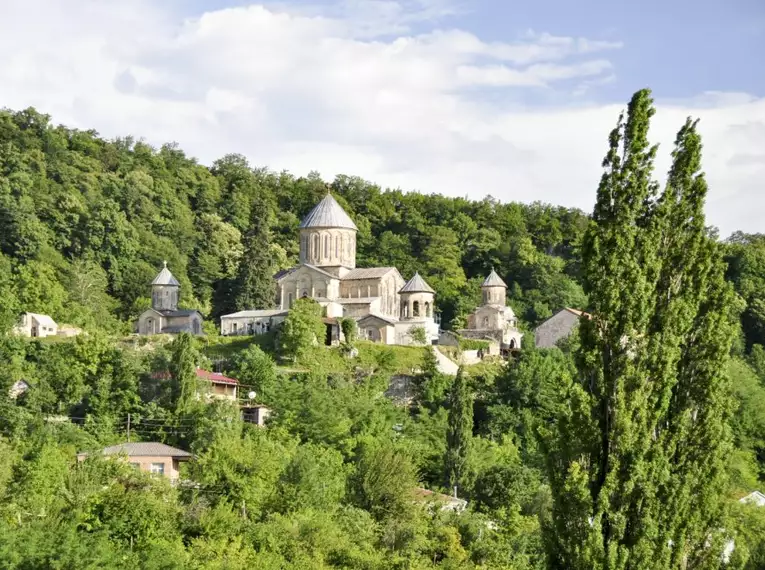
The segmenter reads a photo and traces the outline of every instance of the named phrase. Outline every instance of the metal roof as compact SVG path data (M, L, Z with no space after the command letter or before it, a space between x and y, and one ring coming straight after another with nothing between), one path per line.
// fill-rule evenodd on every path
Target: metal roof
M436 293L425 281L419 274L417 271L414 276L409 280L399 292L400 293L408 293L421 292Z
M50 327L55 327L57 326L54 320L49 316L44 314L30 313L25 313L36 320L40 325Z
M155 442L130 442L107 447L102 450L103 455L115 455L123 453L129 456L160 456L183 457L192 457L192 454L186 451L166 445L166 444Z
M180 286L180 284L175 278L172 274L167 268L167 262L163 260L163 268L151 283L153 285L159 285Z
M491 272L482 284L482 287L502 287L507 288L506 284L492 268Z
M262 310L244 310L229 314L223 315L222 314L221 319L232 318L255 318L270 317L282 315L286 315L289 311L281 309L264 309Z
M391 271L395 269L394 267L376 267L374 268L357 268L350 271L340 279L344 281L353 280L374 279L383 277Z
M299 227L304 228L320 227L327 228L342 228L358 230L353 221L331 194L328 193L309 213L303 220Z

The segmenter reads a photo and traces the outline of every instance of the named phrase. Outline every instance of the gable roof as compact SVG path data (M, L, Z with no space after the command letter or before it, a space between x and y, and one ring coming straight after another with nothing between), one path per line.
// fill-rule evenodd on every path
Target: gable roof
M580 310L567 307L566 306L563 310L567 311L579 317L584 316L589 319L592 318L590 314Z
M492 272L488 275L482 284L482 287L503 287L507 288L506 284L492 268Z
M311 270L319 273L327 277L334 279L339 279L338 277L320 268L313 265L307 264L301 264L289 269L281 271L274 275L274 278L279 281L292 274L302 268L307 268Z
M396 321L389 318L374 314L368 314L358 319L357 322L360 326L364 322L368 321L373 320L381 321L387 325L395 325Z
M357 280L381 278L397 268L391 267L376 267L374 268L357 268L350 271L341 278L342 281Z
M309 213L303 220L299 226L301 229L306 228L318 227L329 228L342 228L356 230L358 229L352 220L330 193L328 193Z
M42 314L32 313L25 313L29 316L34 318L41 325L49 327L55 327L57 326L54 320L50 316Z
M740 499L739 500L740 503L750 503L756 506L761 507L765 507L765 494L759 491L755 491Z
M235 379L226 376L221 373L208 371L197 367L196 376L200 379L208 381L212 383L224 384L237 385L238 381Z
M162 285L175 286L179 287L181 285L167 268L167 262L163 261L164 265L162 269L154 279L150 285Z
M421 292L436 293L425 281L419 274L417 271L414 276L400 289L399 293L408 293Z
M154 442L133 442L131 443L124 443L107 447L102 450L103 455L116 455L123 453L129 456L169 456L177 458L189 458L193 455L188 452L162 443Z
M289 314L287 310L279 309L263 309L259 310L244 310L229 314L223 315L220 317L221 319L234 318L259 318L285 315Z

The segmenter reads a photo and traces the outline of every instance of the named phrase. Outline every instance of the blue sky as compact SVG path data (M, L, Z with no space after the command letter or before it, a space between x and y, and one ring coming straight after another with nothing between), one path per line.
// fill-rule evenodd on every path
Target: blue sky
M615 83L599 86L596 100L624 102L637 89L650 86L660 98L689 98L707 91L743 92L758 96L765 95L765 20L765 0L643 0L639 2L613 2L605 0L542 0L528 1L506 0L472 0L440 3L453 9L455 13L411 26L414 34L437 28L456 27L470 31L486 41L512 41L530 30L561 36L573 36L624 42L624 47L610 58L617 70ZM178 8L187 15L196 16L206 11L249 4L242 0L191 0ZM325 6L328 14L343 10L339 2L294 0L280 3L270 1L264 4L296 7Z
M253 165L302 175L315 170L328 180L339 174L356 175L385 187L479 199L489 195L504 201L539 201L591 210L609 132L634 90L652 88L657 108L650 135L660 146L655 173L660 182L668 168L673 137L688 116L699 117L704 146L703 166L710 184L707 218L726 235L736 230L761 231L765 212L765 72L765 4L764 0L606 2L602 0L516 2L507 0L181 0L5 0L0 29L0 106L23 108L31 105L53 116L54 122L98 131L106 137L131 135L157 146L172 141L206 165L231 151L245 155Z

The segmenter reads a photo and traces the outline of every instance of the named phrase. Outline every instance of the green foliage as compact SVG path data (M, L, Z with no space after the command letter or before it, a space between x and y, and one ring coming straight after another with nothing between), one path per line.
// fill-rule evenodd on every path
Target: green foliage
M446 437L445 468L445 485L447 489L457 488L462 489L466 484L469 457L473 436L473 398L467 378L462 368L460 368L451 388L448 401L448 425Z
M325 332L325 326L322 319L322 307L312 299L305 298L296 300L282 326L279 337L281 354L296 361L306 357L310 354L315 346L323 343Z
M420 345L427 344L428 340L427 336L427 332L425 328L421 326L413 326L409 328L408 333L409 336L414 343Z
M459 340L459 348L462 350L487 350L490 346L490 341L478 339L462 338L462 336Z
M656 148L650 146L646 135L654 111L648 90L634 94L626 116L612 132L592 222L583 242L583 276L593 318L580 324L581 344L577 354L579 379L569 387L569 407L564 410L549 442L548 473L554 497L553 520L548 533L552 566L572 568L717 568L723 542L725 462L730 450L727 421L730 409L725 371L733 334L731 292L724 280L720 247L710 238L704 226L703 208L707 187L700 170L701 142L694 122L689 121L679 130L666 189L660 196L651 175Z
M175 409L178 414L183 414L192 411L197 402L197 395L200 390L196 372L199 355L194 345L194 341L190 334L181 332L173 342L171 346L172 355L170 365L170 369L173 385L173 399L175 403Z
M352 346L355 344L357 336L357 324L355 319L351 318L341 318L340 323L341 329L347 345Z

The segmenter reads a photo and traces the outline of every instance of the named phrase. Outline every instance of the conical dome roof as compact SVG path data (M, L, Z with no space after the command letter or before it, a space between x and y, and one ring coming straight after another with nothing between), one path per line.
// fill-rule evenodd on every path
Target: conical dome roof
M164 266L163 268L151 283L153 285L162 285L175 286L179 287L180 284L168 269L166 261L163 261Z
M435 294L435 290L432 289L419 274L417 271L414 276L409 280L399 292L400 293L407 293L424 292L431 293Z
M506 284L493 269L492 270L488 277L483 281L482 287L502 287L507 288Z
M331 194L328 193L309 213L300 224L299 228L340 228L358 230L353 221Z

